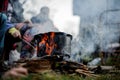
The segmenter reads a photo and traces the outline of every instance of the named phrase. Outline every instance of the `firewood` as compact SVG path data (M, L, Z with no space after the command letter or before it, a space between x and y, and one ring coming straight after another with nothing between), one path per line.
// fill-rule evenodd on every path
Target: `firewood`
M92 74L92 72L91 71L87 71L79 69L76 69L75 72L81 74L91 77L100 77L98 75Z
M88 73L93 73L93 72L86 70L80 69L76 69L76 71L78 71Z
M27 68L29 73L40 73L44 71L49 70L58 71L62 73L72 74L76 73L80 75L90 76L94 76L96 75L92 74L94 72L89 71L87 66L81 63L74 62L72 61L68 61L62 60L62 56L58 56L55 55L51 56L45 56L37 58L31 59L22 60L15 63L18 64L22 64L23 67Z
M90 74L88 73L83 72L79 70L74 71L77 73L79 73L79 75L82 74L83 75L90 76Z

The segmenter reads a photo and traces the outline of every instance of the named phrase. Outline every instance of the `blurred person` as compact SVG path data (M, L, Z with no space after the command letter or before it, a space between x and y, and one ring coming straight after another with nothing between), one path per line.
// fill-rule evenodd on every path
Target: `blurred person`
M10 7L9 8L8 6L8 11L6 11L11 13L11 22L14 23L18 23L26 21L25 20L23 14L24 10L21 3L20 4L20 0L9 0L9 4L11 7L13 9L9 9Z
M9 29L6 31L6 34L5 34L5 40L4 40L4 44L6 45L4 46L4 51L3 54L5 54L3 56L4 57L4 60L9 60L9 56L8 56L11 50L11 51L14 44L17 42L20 42L24 40L26 41L29 39L27 36L24 36L24 35L27 30L30 29L32 26L29 25L27 23L23 22L23 23L18 23L13 26L15 28ZM14 30L17 30L17 33L14 33ZM13 33L14 33L14 34ZM19 33L19 34L18 34Z
M23 40L23 39L27 41L29 38L26 36L23 37L24 33L30 28L32 27L30 22L30 25L28 21L27 21L20 23L15 23L7 22L7 17L4 13L0 13L0 35L1 33L0 38L0 57L2 61L10 60L9 59L9 54L12 49L14 44L17 42L19 42Z
M8 31L12 36L16 38L17 37L19 37L20 39L21 36L19 31L12 26L14 25L9 23L9 21L7 24L7 16L5 14L1 13L0 14L0 35L1 33L0 38L0 56L2 54L4 46L5 35L7 31L8 29Z
M1 0L0 3L0 35L1 33L0 38L0 57L3 52L4 44L4 42L5 34L8 29L11 30L8 32L11 32L9 33L15 37L19 37L18 36L20 37L21 36L19 31L14 28L13 25L13 23L12 25L9 21L8 23L9 20L7 19L11 19L6 16L6 15L8 8L9 0ZM12 27L12 28L11 29L11 27Z
M37 15L32 17L31 19L32 23L36 26L33 28L32 27L31 34L33 35L40 34L38 33L52 32L59 32L59 31L54 24L52 20L51 20L49 15L50 11L49 7L45 6L44 6L40 9L40 13Z
M23 16L23 13L24 9L22 8L22 4L18 1L20 0L1 0L0 3L0 12L4 13L8 16L8 20L10 17L10 21L14 23L15 23L18 22L16 23L23 22L25 20Z
M5 46L5 42L4 44L5 39L5 35L8 30L9 34L11 34L11 36L13 36L15 38L19 37L20 39L21 36L19 31L14 27L13 26L13 25L8 23L7 25L7 17L4 13L0 13L0 54L1 58L0 62L0 70L1 73L4 72L4 69L2 69L6 66L3 66L3 64L1 62L3 60L2 56L3 54L3 50ZM10 43L10 41L12 40L8 39ZM9 56L8 54L7 56Z
M40 9L40 13L37 15L32 17L31 19L32 23L44 23L49 20L52 24L52 22L49 18L49 8L46 6L45 6Z
M7 21L8 17L6 15L7 10L8 6L8 4L9 0L1 0L0 2L0 77L2 75L3 78L14 77L21 77L27 75L27 69L21 67L15 68L13 68L7 71L2 68L6 68L5 67L2 63L2 59L1 61L2 57L1 56L2 56L4 51L3 50L5 46L5 37L6 33L8 33L14 38L21 38L21 36L20 31L15 28L15 24L13 24ZM8 39L9 42L12 40ZM9 56L8 54L7 56ZM4 72L4 76L3 74Z
M26 77L28 74L28 72L26 68L20 67L16 67L18 68L13 68L7 71L2 75L1 75L3 79L16 78L22 77Z

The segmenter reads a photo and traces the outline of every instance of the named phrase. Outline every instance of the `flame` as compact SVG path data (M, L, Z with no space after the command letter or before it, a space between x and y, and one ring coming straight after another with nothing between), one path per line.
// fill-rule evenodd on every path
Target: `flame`
M44 34L42 39L39 43L39 51L42 50L43 47L45 47L45 52L47 55L51 55L53 51L56 47L58 45L56 45L54 40L55 36L55 33L53 32L51 32L49 37L47 34Z

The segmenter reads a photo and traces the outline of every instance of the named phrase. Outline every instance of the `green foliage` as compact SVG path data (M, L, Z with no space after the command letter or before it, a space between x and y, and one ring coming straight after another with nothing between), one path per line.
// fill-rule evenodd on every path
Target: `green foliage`
M120 80L120 74L107 74L106 75L102 75L99 77L95 79L97 80Z
M30 74L26 77L22 78L8 79L9 80L120 80L120 72L116 74L100 74L99 77L87 77L74 74L63 74L57 73L53 71L48 71L50 72L46 72L38 74L33 74L35 73L31 74Z
M108 74L99 74L99 77L88 77L82 76L75 74L63 74L57 73L53 71L48 71L50 72L46 72L39 74L31 74L26 78L20 79L23 80L120 80L120 72L112 74L106 73Z
M120 69L120 53L117 53L117 55L115 54L111 55L113 56L108 57L106 64L107 65L114 66L119 69Z

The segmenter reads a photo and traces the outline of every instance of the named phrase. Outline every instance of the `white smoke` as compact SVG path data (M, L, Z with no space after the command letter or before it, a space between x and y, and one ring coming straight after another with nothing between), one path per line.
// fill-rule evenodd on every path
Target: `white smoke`
M120 20L120 4L119 6L120 1L108 0L75 0L73 2L73 11L74 15L77 15L81 17L79 36L77 40L76 38L76 42L73 42L73 46L72 49L74 49L72 53L74 55L73 58L73 59L78 58L75 60L80 60L80 57L83 57L89 56L97 50L99 50L95 53L98 54L99 51L109 51L109 49L113 48L112 44L118 44L114 46L116 46L119 45L118 40L119 42L120 34L120 24L119 26ZM75 55L76 57L74 57ZM79 57L77 57L78 55ZM78 54L79 53L81 54Z
M23 5L24 11L24 15L25 19L32 19L30 18L38 14L39 14L41 7L46 6L48 6L50 10L50 18L53 22L55 26L59 31L68 33L73 35L72 48L72 58L77 60L78 61L80 60L80 56L84 56L89 54L89 55L95 51L97 46L101 47L100 48L100 50L105 50L106 52L109 48L109 45L111 45L117 42L118 42L120 35L120 24L119 26L120 20L120 11L119 9L115 11L115 9L120 7L118 4L115 4L114 0L20 0ZM117 1L117 3L120 3L120 1L118 0ZM75 15L72 14L74 13ZM78 16L75 16L76 15Z
M73 16L72 12L73 13L72 9L73 5L72 7L73 3L72 5L73 0L43 0L45 1L41 0L21 0L21 4L22 3L25 1L27 2L23 4L24 11L23 15L24 14L25 19L29 19L28 20L32 18L34 16L38 14L39 14L40 10L43 6L45 6L49 7L50 11L50 12L49 16L51 20L52 20L54 25L59 31L68 33L69 34L73 35L73 38L76 38L78 36L79 32L79 26L80 18L76 16Z

